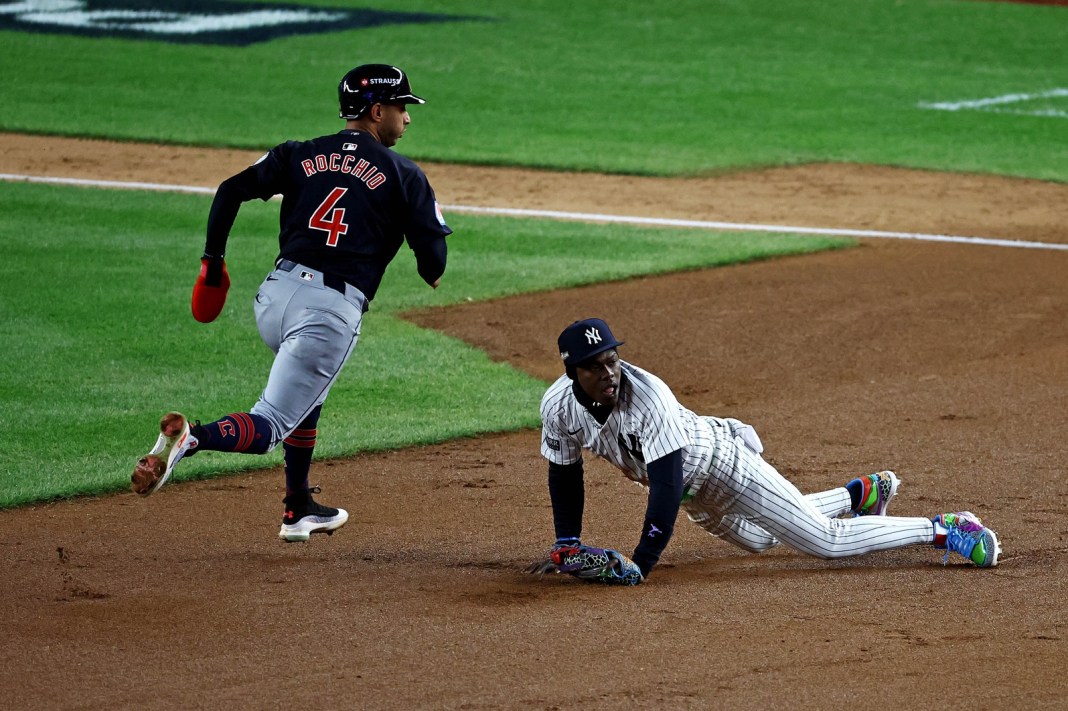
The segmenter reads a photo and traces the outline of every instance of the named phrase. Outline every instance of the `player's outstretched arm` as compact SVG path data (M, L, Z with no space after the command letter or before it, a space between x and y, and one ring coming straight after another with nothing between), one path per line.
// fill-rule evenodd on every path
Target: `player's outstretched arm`
M682 454L681 450L677 450L667 455L647 463L649 482L649 497L646 514L640 539L632 558L638 566L643 577L647 577L660 558L671 537L678 514L683 493Z
M555 534L558 542L563 541L578 543L581 535L584 506L584 495L583 460L566 465L550 462L548 466L548 486L553 512Z
M444 237L437 237L427 240L414 241L409 238L409 243L413 245L413 250L415 254L417 263L417 270L421 278L434 289L438 287L446 267L447 257L447 245Z
M230 285L230 281L224 258L229 234L242 203L257 197L268 197L273 191L265 186L266 177L254 165L224 181L217 190L209 213L204 253L201 260L201 269L194 286L191 301L192 314L197 321L207 323L214 321L224 307Z

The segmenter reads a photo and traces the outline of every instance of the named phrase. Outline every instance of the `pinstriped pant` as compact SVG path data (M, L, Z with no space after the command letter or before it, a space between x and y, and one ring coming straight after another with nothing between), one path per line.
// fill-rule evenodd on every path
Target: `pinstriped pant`
M917 544L932 544L934 537L933 523L927 518L879 516L865 516L841 519L834 518L850 511L850 496L844 487L806 496L740 439L727 434L717 438L715 455L708 471L698 475L691 484L693 499L683 504L689 518L712 534L751 552L762 552L782 542L802 552L825 559L860 555L865 553Z

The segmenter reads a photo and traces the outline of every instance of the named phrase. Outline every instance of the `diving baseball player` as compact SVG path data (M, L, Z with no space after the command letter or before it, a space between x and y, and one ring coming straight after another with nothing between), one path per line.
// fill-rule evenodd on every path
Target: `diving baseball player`
M418 273L427 284L436 289L446 267L446 236L450 234L427 178L415 163L389 149L401 139L410 122L407 105L426 103L413 93L405 72L391 65L367 64L348 71L338 86L340 118L347 120L341 132L301 142L291 141L278 145L251 166L221 183L211 206L201 270L192 293L192 313L199 322L213 322L224 305L230 282L224 258L229 234L242 202L282 195L278 258L255 296L254 312L261 337L276 355L263 394L248 412L234 413L205 425L191 423L176 411L163 416L157 445L137 465L131 480L134 491L145 496L158 490L168 479L179 459L203 450L264 454L283 443L287 492L279 537L286 541L306 541L312 533L331 533L347 521L347 511L318 504L311 495L320 489L309 486L309 472L322 405L358 340L363 315L378 289L385 270L405 240L415 255Z
M541 402L542 431L541 453L548 461L548 485L553 512L556 541L547 560L531 565L530 572L566 572L588 581L633 585L647 578L669 542L680 507L690 519L712 534L751 552L762 552L782 542L800 551L822 558L838 558L923 543L958 553L982 568L996 565L1000 549L996 535L970 512L946 513L933 518L889 517L884 514L899 485L895 473L887 471L860 477L839 488L805 496L760 456L764 448L752 427L737 420L697 415L681 405L662 379L619 358L617 341L605 321L594 318L571 323L559 336L558 345L566 371L545 393ZM580 540L584 505L583 448L613 464L628 478L648 489L648 504L637 544L630 558L615 550L584 546Z

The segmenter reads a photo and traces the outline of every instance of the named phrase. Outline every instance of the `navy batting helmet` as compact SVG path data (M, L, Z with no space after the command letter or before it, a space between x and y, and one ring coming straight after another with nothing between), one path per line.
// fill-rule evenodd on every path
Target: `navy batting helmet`
M356 67L347 73L339 84L338 91L340 108L339 117L345 119L359 119L374 103L391 104L424 104L425 100L413 94L406 74L398 67L382 64L369 64Z

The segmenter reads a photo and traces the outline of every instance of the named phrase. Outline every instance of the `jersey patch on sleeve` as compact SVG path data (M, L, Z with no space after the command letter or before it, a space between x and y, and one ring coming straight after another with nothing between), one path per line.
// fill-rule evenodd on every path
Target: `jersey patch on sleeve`
M436 199L434 202L435 214L438 221L440 225L444 227L447 226L439 205Z
M560 440L549 437L545 437L545 443L548 448L554 451L559 452L561 449L561 445Z

